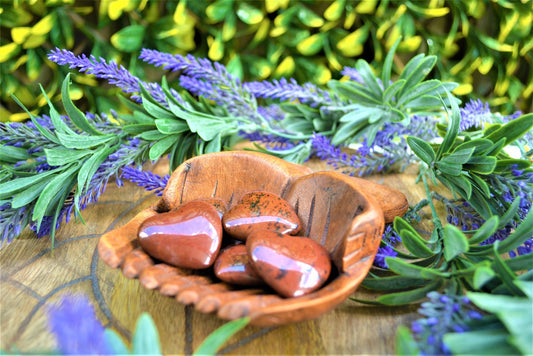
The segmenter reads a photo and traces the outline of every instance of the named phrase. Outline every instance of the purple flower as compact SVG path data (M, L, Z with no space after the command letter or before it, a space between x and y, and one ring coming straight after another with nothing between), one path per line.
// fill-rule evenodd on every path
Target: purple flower
M98 78L107 79L109 83L120 88L126 93L131 93L134 100L141 103L140 89L140 85L143 85L154 99L161 104L166 105L166 97L161 87L155 83L147 83L142 81L138 78L130 73L127 69L113 61L108 62L103 58L96 59L92 54L89 58L84 54L77 56L72 52L67 50L56 49L52 50L48 56L48 59L60 65L67 65L72 69L76 69L87 74L93 74Z
M230 74L224 66L217 62L212 63L209 59L203 58L197 58L190 54L186 56L176 55L148 49L142 49L141 54L139 58L157 67L172 71L182 71L186 77L179 80L183 87L198 95L203 95L219 103L224 103L230 113L245 115L255 119L257 115L256 109L257 105L255 99L242 84L240 80Z
M443 343L443 336L448 333L469 331L468 322L473 319L480 319L482 316L471 304L468 298L464 296L446 295L433 291L427 294L429 301L422 303L421 307L417 312L425 317L418 319L411 324L411 330L421 352L427 355L450 355L451 353L448 347Z
M265 144L266 148L274 150L284 150L292 148L296 146L300 142L294 143L289 139L272 134L264 134L257 132L248 133L241 130L238 135L245 139L252 142Z
M342 75L348 76L351 80L356 82L360 84L364 84L364 81L358 70L352 67L344 67L342 71L341 72Z
M139 170L131 166L126 166L122 168L122 173L121 177L135 183L139 186L143 187L147 191L154 191L155 196L161 196L170 176L166 175L162 177L153 173L149 171L145 171Z
M477 128L483 128L487 122L491 122L492 114L488 103L483 104L483 102L479 99L475 100L472 100L464 105L464 107L460 109L461 117L460 127L460 131L466 130L472 127Z
M88 354L110 354L112 350L105 340L104 333L105 329L97 318L93 307L86 296L81 295L77 296L65 295L61 299L58 305L49 308L48 313L49 320L48 321L49 328L56 338L59 352L69 355Z
M388 245L384 245L379 247L375 258L373 263L375 266L383 268L388 269L388 266L385 259L388 257L393 257L397 256L397 252L393 250L393 248L392 247Z
M298 84L296 80L292 78L289 80L282 78L283 79L270 81L256 82L251 82L244 84L244 87L256 97L272 99L277 99L282 101L293 100L297 100L303 104L309 104L309 106L314 107L324 104L331 104L334 100L340 102L339 98L333 97L327 91L320 89L315 85L310 83L306 83L302 85Z
M30 211L26 207L16 208L18 209L11 208L10 202L0 205L0 247L2 247L6 244L11 242L14 238L20 234L22 230L28 223L30 219Z

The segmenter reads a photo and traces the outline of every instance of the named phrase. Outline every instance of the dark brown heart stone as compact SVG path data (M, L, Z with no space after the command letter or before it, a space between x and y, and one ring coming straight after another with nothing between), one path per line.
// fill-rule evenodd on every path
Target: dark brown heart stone
M238 245L234 245L222 250L214 264L214 271L216 276L221 280L228 283L233 284L251 286L265 284L261 278L256 272L248 255L246 247L243 243Z
M298 297L310 293L319 288L326 282L331 270L330 256L323 246L309 238L305 237L292 236L269 231L255 231L248 238L246 242L247 250L257 272L267 284L281 295L287 297Z
M244 195L239 202L225 213L222 220L225 231L234 238L241 240L246 240L248 235L253 231L258 230L268 230L284 234L296 234L300 229L301 224L298 217L290 205L278 195L267 192L252 192Z
M200 200L187 202L174 211L159 214L147 219L140 225L138 233L138 240L142 248L153 257L169 264L179 267L195 269L202 269L211 266L217 257L221 244L223 231L219 214L212 204Z

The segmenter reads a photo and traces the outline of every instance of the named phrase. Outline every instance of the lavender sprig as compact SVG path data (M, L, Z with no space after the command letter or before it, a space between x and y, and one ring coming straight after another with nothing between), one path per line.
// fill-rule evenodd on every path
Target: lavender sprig
M60 300L59 304L48 309L48 323L50 331L54 334L57 342L59 353L66 355L89 354L108 354L112 353L112 349L105 337L105 330L100 321L96 318L96 314L94 308L90 303L87 297L82 295L77 296L65 295Z
M330 105L334 103L337 105L341 104L340 100L337 96L333 96L327 91L319 88L315 85L310 83L306 83L302 85L298 84L295 79L291 78L289 81L285 78L281 78L280 80L257 82L250 82L245 84L244 87L255 96L261 98L274 99L282 101L288 101L297 100L303 104L307 104L311 107L316 107L320 105Z
M72 69L76 69L87 74L93 74L98 78L107 79L109 83L120 88L126 93L133 94L131 98L138 102L142 101L140 94L140 85L144 86L155 100L166 105L166 97L160 85L156 83L146 83L130 73L127 69L113 61L108 62L103 58L97 58L92 55L88 57L84 54L77 56L72 52L67 50L57 48L51 51L47 58L60 65L67 65Z
M417 320L412 323L411 330L421 351L422 355L450 355L451 353L449 349L443 341L443 336L447 333L461 333L469 330L468 321L481 319L482 315L478 312L467 297L442 294L434 291L427 294L429 301L422 304L418 312L425 317Z
M155 50L143 49L139 58L157 67L172 71L182 71L186 78L180 80L182 85L187 89L191 90L194 94L203 95L220 103L224 103L230 113L243 116L248 116L257 121L262 121L257 112L257 104L253 95L244 87L239 79L231 75L224 66L217 62L212 63L209 59L203 58L197 58L191 55L184 56L165 53Z
M135 183L139 186L143 187L147 191L152 191L157 196L162 196L163 191L167 184L170 177L170 175L160 176L149 171L143 171L131 166L126 166L122 168L122 173L121 177Z

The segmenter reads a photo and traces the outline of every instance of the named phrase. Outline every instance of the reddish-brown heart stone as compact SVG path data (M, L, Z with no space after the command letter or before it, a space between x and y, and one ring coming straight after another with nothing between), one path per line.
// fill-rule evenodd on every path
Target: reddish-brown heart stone
M142 223L138 232L138 240L142 248L150 255L155 258L172 265L185 268L202 269L211 266L215 260L220 249L223 231L219 214L213 205L203 201L191 201L170 212L159 214L149 218Z
M225 231L234 238L241 240L245 240L250 233L255 230L268 230L285 234L296 234L300 229L301 224L298 217L290 205L278 195L267 192L251 192L244 195L239 202L225 213L222 220Z
M263 280L261 278L256 272L249 258L246 247L243 243L238 245L234 245L222 250L214 264L214 271L216 276L221 280L228 283L248 286L264 284Z
M246 244L247 250L256 271L266 283L281 295L287 297L298 297L309 293L321 287L327 279L331 270L331 263L328 253L323 246L309 238L293 236L267 231L255 231L248 237Z

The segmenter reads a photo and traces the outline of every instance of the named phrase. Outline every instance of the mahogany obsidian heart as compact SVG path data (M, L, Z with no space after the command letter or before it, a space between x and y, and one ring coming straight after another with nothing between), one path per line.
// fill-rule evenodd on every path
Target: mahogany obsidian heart
M248 235L255 230L268 230L285 234L295 234L299 232L301 225L298 217L290 205L278 195L267 192L258 191L245 194L238 203L225 213L222 220L224 229L228 234L237 239L242 240L246 240Z
M220 249L223 231L219 214L213 205L205 201L197 200L185 204L173 211L159 214L146 219L140 226L138 232L138 240L142 248L150 255L155 258L172 265L183 268L202 269L211 266L214 262Z
M255 270L247 252L246 246L242 244L227 247L226 249L222 250L214 264L214 273L222 281L233 284L251 286L265 284Z
M323 246L309 238L282 234L270 231L261 231L257 230L248 237L246 243L247 251L257 272L269 286L285 297L298 297L309 293L321 287L327 279L331 271L331 264L329 255Z

